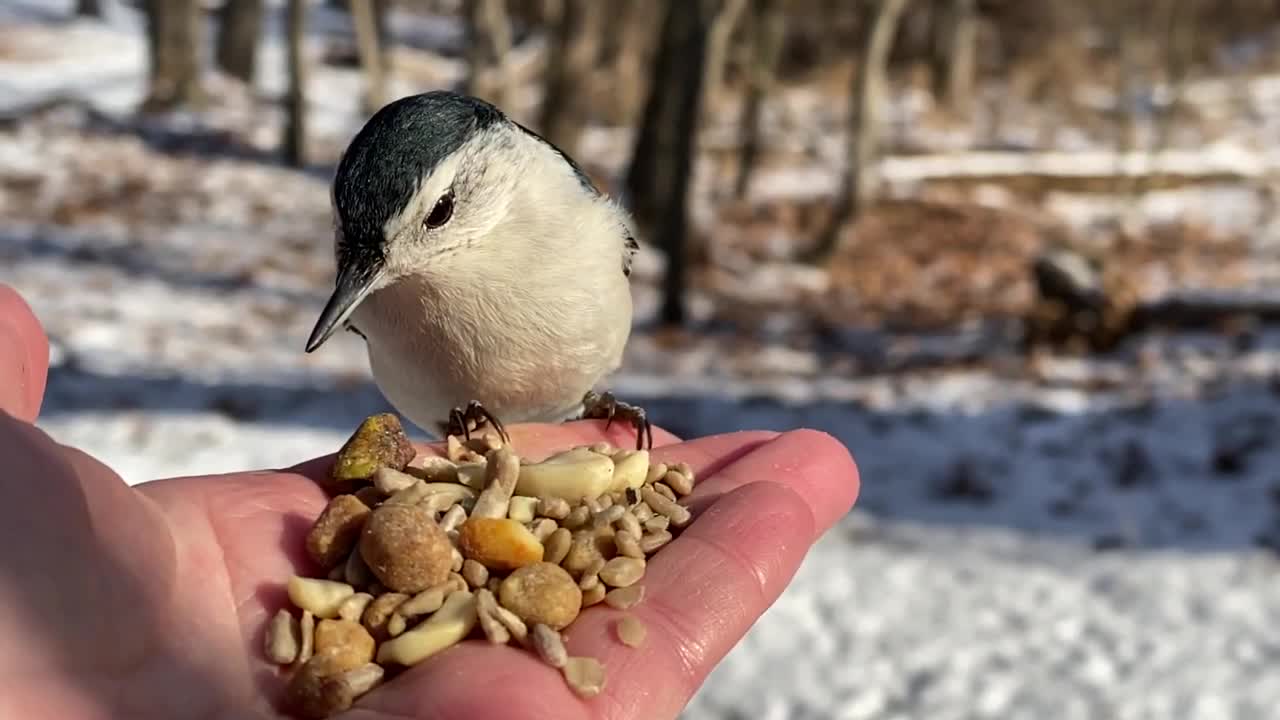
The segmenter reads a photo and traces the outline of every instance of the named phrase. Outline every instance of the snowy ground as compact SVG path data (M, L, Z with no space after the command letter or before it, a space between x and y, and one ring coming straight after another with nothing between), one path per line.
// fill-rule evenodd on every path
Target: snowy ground
M1280 565L1266 545L1280 546L1280 335L1264 333L1243 347L1212 336L1147 338L1113 358L1002 364L857 377L813 353L767 339L749 344L696 335L671 352L642 325L653 307L653 257L642 262L636 290L642 321L615 389L647 406L660 423L685 436L743 428L819 427L853 448L865 485L858 508L818 545L785 595L720 667L686 713L687 720L1075 718L1130 720L1270 719L1280 705ZM15 285L34 305L54 341L54 365L42 425L59 439L97 454L133 483L160 476L285 465L335 449L362 416L387 406L370 383L358 338L343 334L313 356L300 351L330 281L325 175L291 172L251 155L174 151L165 130L103 120L87 127L80 113L68 112L0 130L0 280ZM81 90L111 119L139 98L142 66L135 16L115 7L110 27L55 22L55 3L0 1L0 24L23 19L22 32L0 31L0 102L19 106L63 90ZM350 71L327 68L318 84L319 127L339 139L355 116L356 82ZM278 88L278 55L267 56L264 93Z

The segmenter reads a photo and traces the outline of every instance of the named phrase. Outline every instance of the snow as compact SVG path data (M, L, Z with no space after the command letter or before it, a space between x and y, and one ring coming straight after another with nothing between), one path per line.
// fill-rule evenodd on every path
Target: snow
M713 676L686 715L691 718L747 718L871 720L1078 719L1174 720L1271 717L1280 695L1274 672L1276 607L1261 600L1280 589L1273 561L1250 553L1126 552L1098 554L997 529L930 528L852 518L817 546L790 589Z
M821 427L852 448L864 480L859 506L815 547L789 589L715 672L684 715L686 720L1076 718L1195 720L1270 717L1279 703L1280 569L1273 548L1280 547L1280 383L1280 333L1262 332L1245 345L1214 335L1151 336L1100 358L1047 357L1032 363L995 359L974 367L935 361L993 349L983 331L904 338L850 332L833 351L794 340L795 323L780 314L752 340L706 331L673 341L650 332L661 261L649 247L636 267L637 331L614 389L680 435L752 428ZM127 115L142 93L143 51L136 13L111 3L110 23L62 22L55 4L14 1L0 5L0 114L64 92L77 93L119 124L89 123L71 112L0 129L0 278L27 296L51 334L54 364L41 426L59 440L96 454L133 485L157 477L285 466L335 449L363 416L388 407L373 385L359 338L341 333L315 355L301 349L332 280L325 174L291 171L250 153L172 152L163 123L140 129ZM1090 152L1005 153L971 151L888 157L885 175L911 184L931 175L984 177L1004 173L1112 174L1116 158L1094 147ZM229 104L196 125L242 133L252 147L269 152L279 118L270 98L283 87L277 31L264 54L257 104ZM1227 227L1274 233L1237 185L1151 193L1146 209L1155 217L1195 206ZM1179 173L1250 177L1273 172L1277 156L1223 140L1200 153L1178 149L1158 160ZM351 68L319 69L313 101L324 142L340 144L358 119L359 80ZM757 198L815 193L834 186L833 166L770 167L754 187ZM797 287L818 292L827 278L813 271L781 275L762 265L743 286L783 298ZM1050 212L1079 222L1113 211L1075 193L1058 193L1045 202ZM616 166L627 133L596 128L588 136L588 153ZM428 46L455 37L441 17L404 28ZM454 59L421 51L415 61L446 83L459 71ZM316 33L341 33L340 20L317 9ZM855 374L841 362L875 355L875 372ZM823 155L840 152L840 138L818 132ZM1212 98L1219 86L1205 80L1186 95ZM1275 97L1276 80L1251 82L1258 96ZM705 317L712 300L698 293L694 316Z

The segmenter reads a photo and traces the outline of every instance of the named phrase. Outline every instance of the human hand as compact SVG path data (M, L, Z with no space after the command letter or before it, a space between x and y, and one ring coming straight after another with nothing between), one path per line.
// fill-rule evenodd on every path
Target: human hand
M168 479L129 488L112 470L80 451L58 444L34 426L47 369L47 344L39 325L17 294L0 285L0 547L0 638L0 717L99 718L280 718L284 679L263 657L262 638L267 619L287 602L282 581L307 564L302 537L327 500L312 478L328 470L331 455L287 469ZM631 610L649 629L646 645L634 650L614 641L609 622L618 612L600 604L585 611L567 632L569 652L599 657L608 671L605 692L587 701L573 695L558 674L526 651L474 641L458 645L392 679L362 699L344 717L356 720L502 717L523 720L626 720L676 718L708 674L786 587L812 543L850 508L858 492L857 472L846 450L829 436L811 431L735 433L686 441L656 430L654 456L662 462L689 461L700 480L691 498L696 520L648 563L646 600ZM571 445L607 440L622 447L633 440L619 424L606 432L601 421L508 427L514 445L523 455L540 456Z

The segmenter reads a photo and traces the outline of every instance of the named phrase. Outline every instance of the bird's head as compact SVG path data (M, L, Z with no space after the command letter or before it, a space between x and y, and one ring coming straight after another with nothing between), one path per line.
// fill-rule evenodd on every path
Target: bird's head
M332 185L337 271L336 285L307 342L307 353L319 348L370 295L402 279L454 273L472 277L478 284L490 279L483 267L538 262L540 253L552 253L582 227L612 226L621 234L629 233L626 217L596 189L580 167L565 154L485 101L448 91L435 91L397 99L374 114L352 140L339 162Z

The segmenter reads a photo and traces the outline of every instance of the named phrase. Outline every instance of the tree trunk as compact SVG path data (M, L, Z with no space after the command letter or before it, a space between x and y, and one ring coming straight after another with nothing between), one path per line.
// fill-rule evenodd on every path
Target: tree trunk
M602 25L608 7L596 0L560 0L558 16L554 20L551 43L546 72L546 88L540 111L539 128L547 139L570 155L575 154L579 138L587 120L592 74L600 58Z
M907 4L907 0L876 0L864 20L858 66L855 72L847 136L847 158L842 190L830 222L809 254L810 261L827 257L835 248L841 231L846 224L855 220L867 201L878 188L878 158L881 129L880 111L887 98L887 65L899 21Z
M1158 46L1163 48L1162 69L1170 94L1169 102L1159 109L1156 114L1149 152L1154 155L1167 151L1177 111L1181 105L1187 73L1193 60L1195 36L1196 29L1186 0L1163 0L1158 6L1164 25L1164 37L1158 41ZM1138 195L1143 194L1150 190L1155 173L1151 172L1138 179L1135 191Z
M660 321L670 325L682 325L686 316L684 297L687 270L686 239L688 228L688 194L697 147L696 133L701 102L704 64L710 28L718 3L711 0L667 0L659 45L652 64L650 88L626 180L628 198L643 235L661 239L667 260Z
M952 112L961 115L967 114L970 108L976 80L977 37L978 19L976 0L936 0L934 24L934 66L931 72L935 96L939 103Z
M365 74L366 85L363 106L366 114L372 114L386 102L386 78L384 50L382 46L384 22L380 17L385 9L384 4L375 0L350 0L350 12L352 16L360 62Z
M504 105L506 92L509 82L506 65L512 42L512 32L504 0L471 0L465 3L467 12L469 74L465 91L470 95L484 99L498 106Z
M307 161L306 146L307 142L306 103L306 69L305 46L306 24L306 0L289 0L287 7L288 39L288 68L287 115L283 140L283 152L286 162L296 167L303 167Z
M615 48L610 70L614 91L612 101L601 110L608 115L608 121L615 125L628 127L638 124L638 116L642 110L649 87L650 79L645 76L645 71L661 18L661 13L654 12L651 0L616 0L621 7L615 11L622 17L620 21L611 23L615 37Z
M390 48L392 39L390 33L387 16L390 9L391 0L372 0L374 20L379 46L384 54L384 62L385 60L385 54Z
M150 65L149 92L142 108L147 111L167 110L184 105L198 105L203 99L200 82L200 32L201 8L198 0L148 0L145 4Z
M731 40L741 21L747 6L747 0L721 0L720 8L709 30L704 72L704 102L709 106L716 93L720 91L729 55Z
M752 0L750 24L750 57L747 74L747 88L741 111L740 122L741 145L738 169L734 184L734 198L745 199L760 150L762 113L766 98L774 86L785 33L785 17L780 0Z
M257 51L261 34L264 11L264 0L227 0L220 13L220 24L216 52L217 63L226 73L249 84L253 83L256 67Z
M103 17L103 12L100 0L78 0L76 7L76 15L98 18Z
M1114 40L1119 50L1118 66L1115 89L1116 106L1115 123L1116 162L1115 181L1116 193L1120 196L1122 206L1117 220L1123 233L1130 236L1140 233L1145 220L1140 201L1140 185L1137 178L1123 172L1123 158L1136 149L1138 121L1135 99L1145 83L1141 46L1144 40L1144 29L1133 22L1121 5L1116 5L1111 21Z

